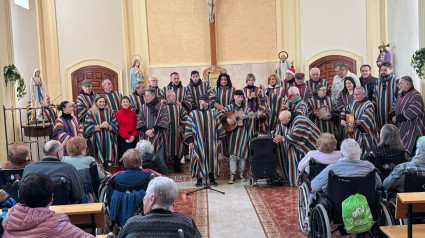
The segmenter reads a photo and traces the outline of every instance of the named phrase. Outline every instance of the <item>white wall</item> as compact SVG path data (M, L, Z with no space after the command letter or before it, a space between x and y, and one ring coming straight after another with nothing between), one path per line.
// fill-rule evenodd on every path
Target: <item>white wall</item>
M76 63L86 59L98 59L106 61L124 70L126 60L130 61L130 59L125 59L124 34L122 16L122 5L120 0L80 0L62 1L55 1L56 7L58 42L61 79L62 91L65 95L66 90L65 75L65 69Z
M410 65L410 61L411 57L416 50L419 49L419 24L418 17L418 0L405 0L401 1L395 0L388 0L387 6L388 24L388 40L391 45L390 49L389 49L392 54L392 61L394 65L394 72L397 77L401 77L407 75L413 78L416 88L419 88L419 79L414 70Z
M367 62L366 30L366 0L300 0L301 36L301 60L304 68L304 62L322 51L343 49L364 57L362 61ZM358 67L364 62L357 62ZM368 63L373 63L373 58L370 62Z
M35 1L29 1L29 10L21 7L15 4L14 0L10 0L12 23L13 45L15 64L19 71L20 75L24 78L26 85L26 96L18 102L18 106L25 107L27 106L29 98L29 85L34 69L39 67L39 56L36 17ZM41 76L43 77L43 72Z

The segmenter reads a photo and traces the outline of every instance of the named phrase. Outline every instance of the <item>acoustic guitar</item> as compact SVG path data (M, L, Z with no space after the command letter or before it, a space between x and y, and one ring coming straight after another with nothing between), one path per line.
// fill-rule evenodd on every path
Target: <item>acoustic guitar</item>
M222 121L222 125L224 129L226 132L230 132L234 130L234 129L238 127L243 126L243 120L249 118L254 117L258 115L258 112L247 114L243 113L245 112L241 110L234 113L230 112L225 112L224 114L226 117L231 119L235 121L236 123L232 125L231 125L225 120Z

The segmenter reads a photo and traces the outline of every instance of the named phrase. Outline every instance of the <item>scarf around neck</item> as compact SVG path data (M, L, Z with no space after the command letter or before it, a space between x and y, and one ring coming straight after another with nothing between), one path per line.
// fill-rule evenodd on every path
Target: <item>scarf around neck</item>
M156 116L158 112L156 108L156 107L159 102L158 97L155 97L150 103L146 103L146 105L151 113L151 115L155 117Z

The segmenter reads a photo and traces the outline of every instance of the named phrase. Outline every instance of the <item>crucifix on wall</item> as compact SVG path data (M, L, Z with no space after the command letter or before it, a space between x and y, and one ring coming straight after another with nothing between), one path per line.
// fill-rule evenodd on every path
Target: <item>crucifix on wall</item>
M218 77L220 73L227 73L227 70L218 66L217 65L216 39L215 24L215 16L216 0L206 0L208 4L209 12L209 24L210 42L211 60L211 64L212 66L203 71L204 80L205 78L210 84L211 85L215 85Z

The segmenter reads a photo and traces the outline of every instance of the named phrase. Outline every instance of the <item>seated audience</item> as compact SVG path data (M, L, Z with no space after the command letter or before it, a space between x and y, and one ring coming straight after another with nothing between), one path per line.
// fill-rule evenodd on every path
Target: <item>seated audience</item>
M121 231L119 237L135 238L136 237L152 237L171 238L178 237L178 232L181 228L185 238L201 237L200 233L195 223L191 217L182 213L172 213L172 206L178 195L178 188L174 181L165 177L158 177L150 181L143 202L145 216L137 215L129 219Z
M400 136L399 129L395 126L391 124L385 124L381 130L380 136L380 140L377 147L373 148L365 157L364 159L369 161L375 165L379 169L381 173L381 179L385 179L391 172L395 166L403 162L407 162L405 148ZM383 162L377 161L377 159L386 159ZM377 164L383 163L383 166Z
M66 214L57 213L49 209L49 207L53 201L53 190L54 186L52 180L46 175L38 173L33 173L24 178L19 188L20 203L10 209L2 223L4 230L3 238L14 237L65 237L72 238L93 237L72 224Z
M155 177L153 173L142 171L142 156L141 152L136 149L128 149L124 154L122 158L123 163L126 170L125 172L114 175L116 176L112 179L118 183L129 185L147 184L151 179Z
M425 136L423 136L418 139L416 146L417 147L416 154L410 162L401 163L395 167L389 176L385 179L383 184L385 189L390 192L394 191L399 192L404 192L404 179L403 173L407 171L417 172L418 176L425 176Z
M159 156L154 154L154 149L153 145L150 141L146 140L142 140L136 144L136 149L140 151L144 162L150 161L150 163L147 163L152 165L152 167L148 166L143 168L147 169L151 169L159 173L164 175L164 174L168 173L168 168L165 162L166 161L161 160Z
M90 156L86 156L87 146L87 140L82 137L73 137L68 141L67 146L69 156L64 156L62 160L62 162L68 163L72 165L77 169L75 170L89 169L92 162L96 162L94 158ZM106 176L104 171L98 166L97 165L98 171L99 181L102 181Z
M368 161L360 160L361 155L362 151L359 145L355 140L351 139L345 139L341 145L341 151L343 158L336 163L328 166L318 175L312 180L311 185L312 190L316 191L322 191L326 192L328 183L328 175L331 170L338 176L349 177L363 177L367 175L375 169L374 165ZM382 187L382 182L378 173L376 175L376 188Z
M45 174L48 176L55 182L62 177L66 178L70 182L70 186L69 199L71 203L75 203L81 199L83 194L82 184L78 176L77 171L71 164L60 162L63 157L63 146L57 141L53 140L49 141L45 144L43 149L45 158L40 161L31 164L26 167L23 174L23 178L33 173L40 173Z
M313 150L308 152L300 162L297 169L301 172L305 171L309 174L309 162L312 157L318 163L327 165L335 163L339 161L342 157L341 153L340 151L336 151L337 141L333 135L329 133L322 133L319 137L316 144L317 146L317 150Z
M3 169L20 169L24 168L29 164L33 162L33 161L29 160L31 159L31 152L29 148L24 144L26 143L19 143L12 145L8 152L8 156L9 160L3 167Z

